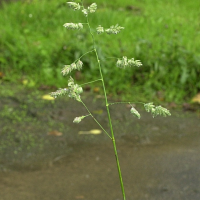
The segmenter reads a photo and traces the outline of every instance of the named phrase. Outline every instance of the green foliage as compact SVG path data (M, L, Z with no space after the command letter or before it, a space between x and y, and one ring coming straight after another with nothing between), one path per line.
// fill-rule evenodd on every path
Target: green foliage
M117 35L115 40L111 42L108 34L101 38L101 35L96 37L96 44L103 67L102 71L105 75L112 74L112 80L105 78L105 83L111 93L121 93L121 91L126 91L131 94L139 90L143 92L142 96L156 98L156 93L162 91L165 101L172 101L181 102L189 99L200 90L200 84L198 75L200 72L200 58L199 23L198 18L200 5L199 1L179 1L175 0L169 1L146 0L140 1L135 0L115 1L97 1L99 13L97 17L93 16L90 21L92 27L97 27L97 23L103 25L96 30L101 33L103 27L110 27L110 24L114 24L118 23L126 27L123 31L123 35ZM84 21L83 13L75 14L74 10L66 12L66 2L62 0L45 0L41 1L37 0L32 1L20 1L4 4L0 10L0 70L5 72L7 80L20 79L24 76L29 77L29 80L34 80L36 85L41 84L55 85L58 87L64 87L67 81L61 76L60 69L67 63L71 63L81 55L88 50L88 46L92 46L91 39L88 40L89 35L86 31L80 32L75 30L71 33L63 31L63 27L58 24L64 24L66 19L74 19L74 23L79 23L80 16ZM115 64L113 60L106 57L106 55L114 56L125 55L129 58L134 55L136 59L143 60L144 68L132 68L127 71L123 72L123 76L121 77L121 70L111 70L110 66ZM85 80L89 80L98 75L95 65L95 58L91 54L91 57L82 59L85 66L82 72ZM95 6L86 8L89 17ZM120 78L124 79L120 85L116 84ZM86 0L88 6L94 2L90 0ZM72 38L77 38L76 42L72 41ZM129 83L130 78L133 81Z

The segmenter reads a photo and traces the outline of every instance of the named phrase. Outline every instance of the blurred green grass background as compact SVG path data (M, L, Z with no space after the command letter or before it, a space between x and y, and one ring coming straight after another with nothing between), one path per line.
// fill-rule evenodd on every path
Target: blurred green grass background
M84 0L85 6L89 6L91 3L96 2L98 6L97 12L88 16L93 30L99 25L106 27L117 24L126 28L119 35L95 35L96 41L96 47L103 65L102 70L105 76L106 85L109 93L114 95L131 96L136 100L162 100L168 102L175 102L179 103L188 101L196 94L200 91L200 0L195 0L191 1L185 0L123 0L97 1ZM49 85L59 87L65 87L67 83L67 78L61 76L61 70L64 64L70 64L76 59L84 53L92 49L92 41L86 25L82 31L67 30L63 27L63 23L72 22L76 23L80 22L84 23L87 21L81 12L74 11L68 8L66 1L60 0L27 0L8 3L3 3L0 8L0 70L4 75L1 81L19 82L22 80L27 80L27 87L38 87L42 85ZM81 83L99 78L97 65L94 54L89 54L83 58L84 67L77 81ZM116 60L107 57L123 57L121 56L133 57L142 61L144 67L124 70L115 67Z

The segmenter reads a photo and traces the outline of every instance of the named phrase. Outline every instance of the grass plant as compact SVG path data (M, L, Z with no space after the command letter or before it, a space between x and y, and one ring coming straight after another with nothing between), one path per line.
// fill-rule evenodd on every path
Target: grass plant
M125 29L122 26L117 24L106 27L101 23L101 25L99 24L94 27L91 26L90 21L97 9L97 4L93 3L86 8L81 0L80 4L75 2L68 2L69 7L83 15L81 18L81 22L76 21L77 19L75 18L76 23L65 23L63 26L69 31L80 31L88 32L91 37L92 43L89 48L89 50L81 55L72 63L64 66L61 72L63 76L68 75L75 70L81 71L84 66L83 59L93 53L96 61L96 65L94 66L98 72L98 78L86 83L80 84L80 85L75 83L74 79L70 76L68 80L68 88L62 88L50 94L55 98L64 95L68 95L68 97L72 98L81 103L85 107L87 114L80 116L76 117L73 122L76 123L80 123L84 118L88 117L92 117L94 120L104 132L112 141L117 166L123 199L126 200L125 192L122 177L119 161L113 128L110 112L110 106L117 104L130 104L130 112L140 120L140 113L135 109L133 105L134 101L122 102L109 102L108 100L104 77L106 77L103 72L103 69L106 67L100 62L102 62L99 51L99 48L97 48L96 37L108 35L107 37L110 37L110 41L117 38L114 37ZM93 115L87 106L81 98L81 94L83 91L82 86L86 84L92 84L96 82L100 82L102 86L104 95L105 106L107 111L108 123L109 123L110 131L105 130L105 129ZM142 65L141 61L133 58L128 58L124 56L120 58L118 57L110 57L116 61L116 69L120 71L129 68L140 68ZM137 102L144 105L144 109L149 112L155 117L158 115L165 116L171 116L170 112L165 108L161 106L156 106L152 103L145 103Z

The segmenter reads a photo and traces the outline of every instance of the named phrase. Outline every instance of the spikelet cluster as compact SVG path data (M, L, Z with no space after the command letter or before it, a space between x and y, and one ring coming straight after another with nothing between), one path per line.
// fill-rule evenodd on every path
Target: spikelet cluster
M124 27L120 27L117 23L117 25L114 26L114 25L104 31L108 34L118 34L122 29L123 31Z
M73 123L80 123L82 120L83 118L84 120L85 116L80 116L82 117L76 117L73 121Z
M96 28L97 34L105 33L104 32L104 28L100 25Z
M71 2L67 2L67 3L69 6L70 7L74 10L79 10L81 6L80 7L79 3Z
M78 101L81 101L80 95L83 91L82 87L81 87L77 84L74 83L74 80L71 76L68 81L68 90L69 88L68 96L71 98L73 98Z
M89 12L92 13L96 12L97 8L97 4L96 3L92 3L88 8Z
M142 66L142 64L140 60L135 60L134 58L128 59L127 58L125 55L122 59L118 59L117 64L116 62L117 67L121 68L132 67L138 67Z
M131 113L135 115L139 120L140 118L140 114L133 106L130 111Z
M62 25L68 29L77 30L83 29L83 25L80 23L65 23L66 24Z
M89 13L92 13L96 12L97 8L97 4L96 3L92 3L86 10L85 7L82 11L85 16L87 17Z
M118 24L116 25L114 27L114 25L107 29L106 28L104 32L104 26L103 28L100 24L96 29L97 34L100 34L106 32L108 34L117 34L122 30L125 28L123 27L118 26Z
M64 65L64 67L61 72L63 75L63 76L68 74L72 71L75 70L79 70L79 72L82 68L83 64L81 60L79 60L75 63L70 64L72 65Z
M73 79L71 76L68 81L68 88L61 89L61 88L55 92L50 93L51 96L55 98L57 98L59 96L66 95L66 93L69 97L73 98L78 101L81 101L80 95L83 91L82 87L81 87L77 84L75 84Z
M87 17L88 15L88 9L83 9L82 11L85 16Z
M61 87L60 89L59 89L55 92L51 92L50 95L55 98L59 97L57 96L61 96L67 94L69 93L67 92L69 92L67 88L62 89Z
M146 103L148 104L144 104L144 107L146 111L151 113L153 117L155 117L159 115L166 117L166 116L170 116L171 114L169 110L161 106L156 106L152 104L154 103Z

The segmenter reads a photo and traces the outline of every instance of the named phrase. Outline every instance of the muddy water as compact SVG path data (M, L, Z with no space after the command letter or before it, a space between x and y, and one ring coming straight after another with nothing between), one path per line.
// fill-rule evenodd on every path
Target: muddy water
M17 143L2 150L0 164L1 168L0 177L0 200L11 200L15 199L20 200L59 200L67 199L74 200L78 199L91 200L119 200L123 199L121 194L114 154L113 153L112 143L108 137L104 134L96 135L78 135L78 131L99 128L92 119L87 118L81 123L77 125L71 123L75 117L86 113L83 107L75 102L62 99L53 104L49 102L31 101L36 95L30 95L27 99L27 92L22 91L20 97L12 98L5 95L1 97L0 106L4 113L5 102L10 108L14 108L13 115L15 110L24 111L24 107L28 110L23 116L23 120L16 123L10 123L16 130L15 135L20 131L26 132L26 134L37 134L38 138L44 138L37 143L43 144L42 150L38 150L38 146L30 148L25 148L20 152ZM127 200L186 200L190 199L195 200L200 200L200 119L197 113L188 113L174 111L172 117L166 118L153 118L141 110L142 118L138 120L132 117L129 113L129 109L124 105L115 105L111 109L117 145L124 183ZM84 102L88 104L95 116L102 124L107 129L106 113L101 100L91 98L91 97L84 98ZM52 128L62 132L62 136L51 136L47 134ZM1 116L1 126L8 126L7 122L11 118ZM23 126L21 125L29 118L33 121ZM62 129L55 125L60 122L65 125ZM3 130L1 133L1 140L6 138L2 136ZM26 106L21 108L22 104Z

